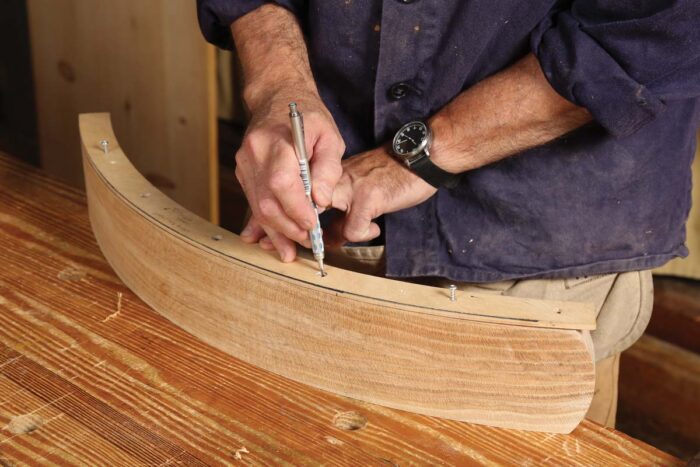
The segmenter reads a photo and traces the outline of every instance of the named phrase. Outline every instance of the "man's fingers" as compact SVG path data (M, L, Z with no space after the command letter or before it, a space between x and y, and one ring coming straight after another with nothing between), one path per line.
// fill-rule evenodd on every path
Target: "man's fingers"
M361 230L354 230L348 228L347 223L344 227L344 235L347 241L352 242L366 242L378 237L381 232L379 225L371 221L366 227Z
M296 248L295 243L285 236L270 228L265 228L265 230L269 239L274 246L278 253L280 258L284 262L290 262L294 260L296 256Z
M249 243L255 243L259 241L265 234L265 233L262 227L254 216L251 216L245 228L241 232L241 238L244 242Z
M335 133L326 132L320 136L313 149L313 156L311 162L311 167L313 194L314 201L320 206L326 207L331 205L332 199L333 191L342 174L342 170L341 161L345 146Z
M376 214L374 209L355 199L351 180L347 177L342 177L333 193L331 206L336 209L347 212L341 223L337 222L332 223L328 230L328 236L331 243L331 248L338 247L347 242L358 242L370 240L380 235L380 230L378 225L372 221ZM376 202L376 196L368 196L369 202Z
M315 214L311 205L305 194L302 180L299 175L298 166L296 166L290 170L286 167L281 167L270 175L270 189L279 202L285 214L297 224L302 230L310 230L315 224Z
M370 225L369 232L368 236L365 241L368 241L377 238L381 234L381 230L378 224L373 222Z
M305 226L312 226L315 218L312 208L305 196L302 182L299 176L299 167L293 153L277 146L273 147L260 148L260 143L254 144L249 142L236 153L236 175L245 193L254 216L261 225L270 227L296 241L303 241ZM271 162L256 169L250 147L258 147L258 151L263 151L270 155ZM253 135L248 135L249 141Z
M333 192L330 207L346 212L348 211L351 204L353 191L351 182L348 177L342 177Z
M271 193L265 195L257 200L257 211L253 208L254 215L259 218L260 222L264 228L269 227L282 234L290 239L301 243L309 233L286 215L277 199ZM274 242L274 238L270 237Z
M346 239L351 242L358 242L371 240L379 235L379 229L376 223L372 223L373 215L373 211L369 208L362 206L353 206L346 215L346 220L343 230L343 234Z
M375 222L370 222L363 235L354 236L353 238L348 238L346 234L347 219L343 218L338 218L333 221L324 232L325 247L329 250L336 250L349 242L354 242L369 241L379 236L381 232L379 227Z
M271 251L275 248L270 239L266 235L259 240L259 245L265 250Z

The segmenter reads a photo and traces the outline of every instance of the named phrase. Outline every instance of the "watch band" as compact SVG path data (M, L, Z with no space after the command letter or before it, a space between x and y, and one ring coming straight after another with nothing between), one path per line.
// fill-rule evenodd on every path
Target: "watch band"
M450 189L455 187L459 181L459 176L455 174L446 171L440 168L431 161L428 153L424 152L422 156L408 164L409 168L415 173L435 188L445 187Z

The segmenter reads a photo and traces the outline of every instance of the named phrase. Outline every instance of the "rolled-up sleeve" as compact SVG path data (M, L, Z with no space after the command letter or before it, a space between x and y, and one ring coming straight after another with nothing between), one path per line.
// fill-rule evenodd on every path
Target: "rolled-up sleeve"
M531 45L549 82L557 92L570 101L589 110L595 120L614 136L625 136L633 133L663 111L668 100L700 97L700 0L649 0L642 2L624 2L617 0L574 0L568 8L554 12L539 24L531 36Z
M197 0L197 11L200 28L206 40L220 48L229 49L233 49L233 43L230 30L230 25L237 19L241 17L266 3L272 3L285 7L297 15L301 14L305 2L302 0L276 0L272 1L258 0Z

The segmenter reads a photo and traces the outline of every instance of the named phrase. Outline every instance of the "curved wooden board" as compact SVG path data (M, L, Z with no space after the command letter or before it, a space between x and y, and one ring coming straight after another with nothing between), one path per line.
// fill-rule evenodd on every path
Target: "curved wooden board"
M592 310L584 305L466 294L453 304L444 290L363 275L331 267L324 279L316 274L313 261L306 259L284 265L269 253L241 242L238 237L191 214L156 190L135 170L117 144L107 114L86 114L79 117L90 218L95 236L105 256L126 285L161 314L204 341L236 357L276 373L307 384L361 400L430 415L497 426L539 431L570 432L583 418L593 395L594 373L590 336L574 328L592 328ZM108 155L98 144L103 139L110 141Z

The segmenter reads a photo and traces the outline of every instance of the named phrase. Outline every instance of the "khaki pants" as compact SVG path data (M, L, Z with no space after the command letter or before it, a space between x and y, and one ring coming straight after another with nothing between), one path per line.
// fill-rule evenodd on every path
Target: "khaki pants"
M596 381L594 399L586 417L608 427L614 427L616 414L620 352L630 347L642 334L650 319L653 303L653 287L651 271L634 271L623 273L561 279L528 279L479 284L473 283L455 283L460 290L526 298L593 303L597 316L597 328L590 333L594 346L596 365ZM383 246L375 247L346 247L340 252L327 254L327 262L336 266L368 274L383 275L385 267ZM437 278L420 281L427 285L446 287L453 282Z

